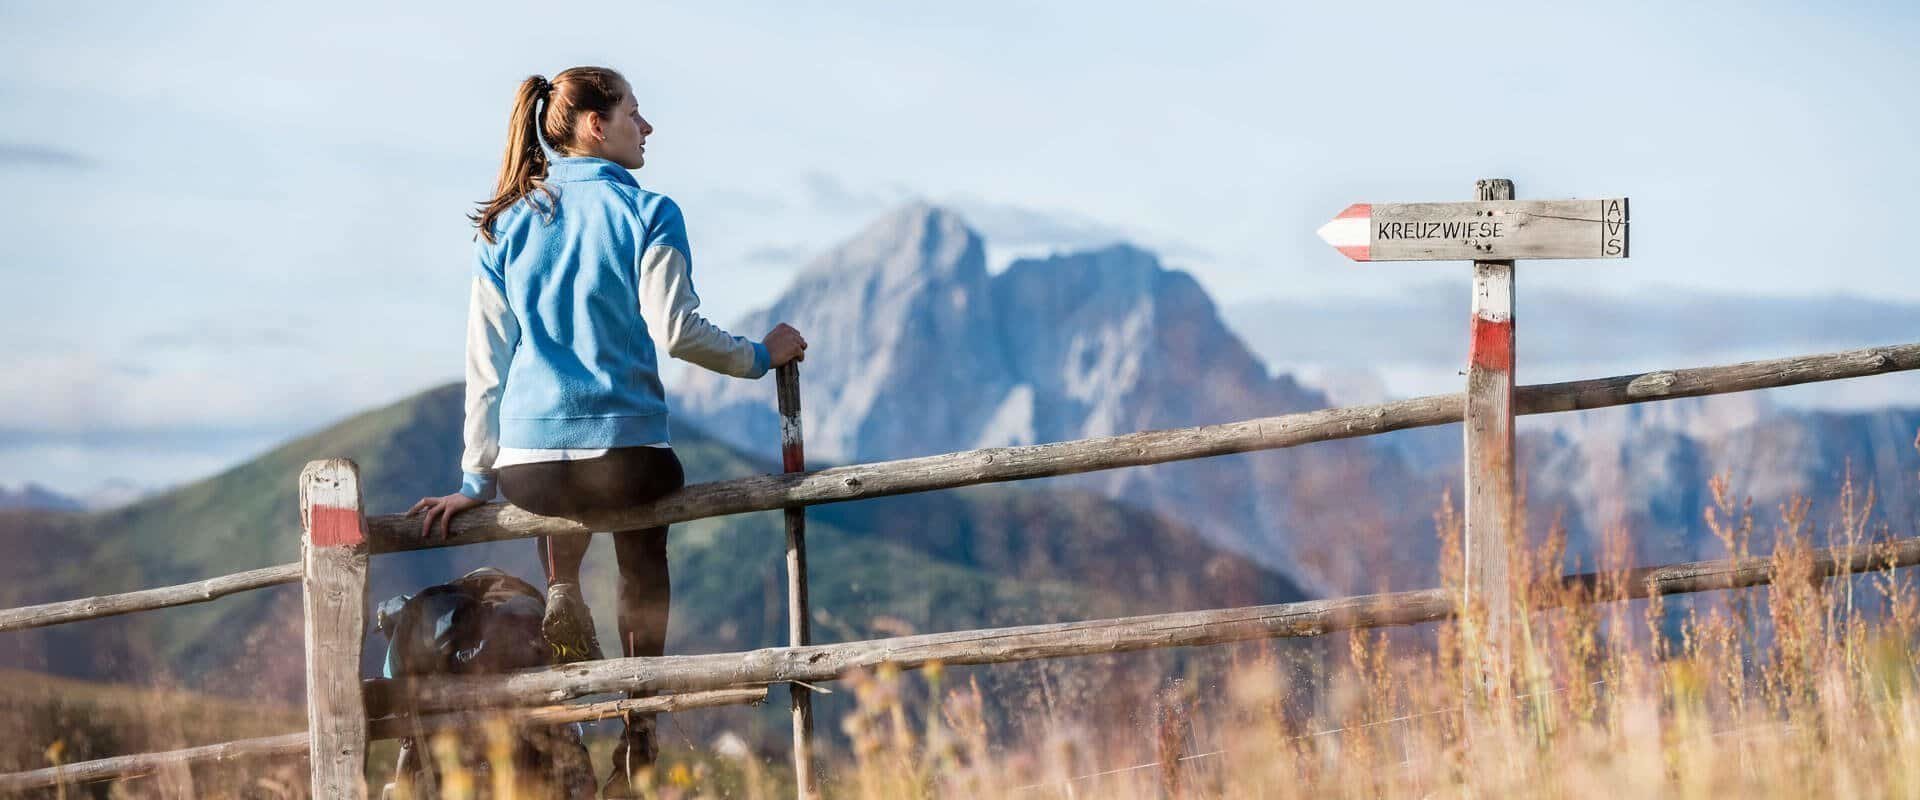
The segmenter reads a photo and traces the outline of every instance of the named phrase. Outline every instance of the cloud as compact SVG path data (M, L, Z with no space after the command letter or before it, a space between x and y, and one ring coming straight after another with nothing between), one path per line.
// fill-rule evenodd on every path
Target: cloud
M972 198L962 197L945 203L961 213L966 220L988 240L998 246L1019 247L1051 246L1063 249L1083 249L1132 240L1124 229L1070 212L1039 209Z
M44 145L14 142L0 142L0 167L24 166L74 170L89 170L98 166L97 160L75 151Z
M1130 243L1153 251L1164 258L1192 261L1212 261L1214 256L1205 248L1187 242L1159 239L1122 226L1113 225L1070 211L1037 208L962 196L944 203L959 212L993 247L1019 252L1037 252L1092 249L1119 243Z
M803 244L792 243L788 244L767 244L752 248L740 257L746 263L769 266L796 266L807 259L814 250Z
M1588 378L1653 369L1718 364L1920 341L1920 305L1845 295L1783 296L1751 295L1668 288L1628 294L1609 294L1542 288L1522 293L1516 310L1518 359L1526 383ZM1467 351L1468 287L1462 282L1434 282L1388 296L1259 301L1227 305L1222 312L1228 323L1272 369L1309 375L1328 370L1363 368L1381 376L1396 396L1457 390ZM1915 383L1883 377L1790 391L1782 396L1796 404L1849 407L1894 402Z
M274 325L236 325L211 321L202 322L145 335L135 340L135 344L142 349L230 351L246 348L281 348L299 346L304 340L290 332L289 327L305 327L304 323L293 322Z
M815 211L827 214L868 214L889 208L913 196L911 191L899 186L875 189L863 189L850 186L833 174L821 171L809 171L801 177L801 187L807 202Z

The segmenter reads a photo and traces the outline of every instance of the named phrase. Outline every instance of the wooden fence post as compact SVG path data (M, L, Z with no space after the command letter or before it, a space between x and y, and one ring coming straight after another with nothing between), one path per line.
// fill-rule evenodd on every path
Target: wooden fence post
M309 462L300 476L299 491L303 529L303 599L312 794L313 798L366 798L367 720L362 698L360 668L366 612L368 562L367 533L357 466L347 459Z
M1482 632L1484 687L1495 692L1510 673L1510 550L1516 516L1514 428L1515 352L1514 305L1514 261L1474 261L1471 334L1464 421L1465 491L1465 581L1468 601L1484 607L1486 628ZM1476 201L1514 200L1512 181L1490 177L1476 182Z
M811 645L805 545L805 510L801 506L784 509L786 540L786 563L788 578L789 646ZM783 470L788 473L805 471L799 381L797 362L790 362L776 370L778 408L781 415L782 454ZM810 689L797 683L789 683L792 713L794 769L798 796L803 800L816 795L812 758L813 716L810 699Z

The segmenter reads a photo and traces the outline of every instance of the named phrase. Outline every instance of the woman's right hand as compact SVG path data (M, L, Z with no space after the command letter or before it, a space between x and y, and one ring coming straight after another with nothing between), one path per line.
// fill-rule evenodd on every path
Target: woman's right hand
M804 352L807 347L807 343L798 331L786 323L779 323L764 338L762 344L768 349L772 367L779 367L791 362L804 360Z
M450 524L453 517L464 511L484 505L483 501L459 493L455 493L439 497L421 498L405 515L410 517L422 511L426 512L422 522L421 537L426 540L434 540L436 529L440 540L448 539L450 535Z

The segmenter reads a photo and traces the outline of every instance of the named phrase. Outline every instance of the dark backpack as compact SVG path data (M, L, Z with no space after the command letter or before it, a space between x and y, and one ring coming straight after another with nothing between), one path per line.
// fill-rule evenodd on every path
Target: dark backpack
M494 674L550 664L552 652L540 628L545 608L544 596L529 583L495 569L484 567L447 583L431 586L413 595L400 595L378 605L375 625L389 640L383 672L400 683L413 676ZM593 798L594 781L577 725L513 729L513 767L520 778L534 780L547 789L538 796ZM460 768L475 778L475 787L489 787L487 776L494 767L484 756L489 746L485 731L457 731L450 739L459 764L437 764L435 743L403 739L395 780L410 782L413 797L440 785L442 776L448 769Z

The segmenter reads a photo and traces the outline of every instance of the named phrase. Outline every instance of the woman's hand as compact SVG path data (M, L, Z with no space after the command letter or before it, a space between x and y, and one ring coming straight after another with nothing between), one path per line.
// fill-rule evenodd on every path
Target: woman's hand
M769 351L771 366L777 368L791 362L804 360L804 352L807 347L807 343L798 331L786 323L779 323L764 338L762 343Z
M407 512L406 516L412 516L418 512L425 511L421 532L422 538L428 540L436 538L432 532L438 522L439 539L446 539L450 536L449 527L452 517L464 511L483 505L482 501L457 492L446 496L424 498L419 501Z

